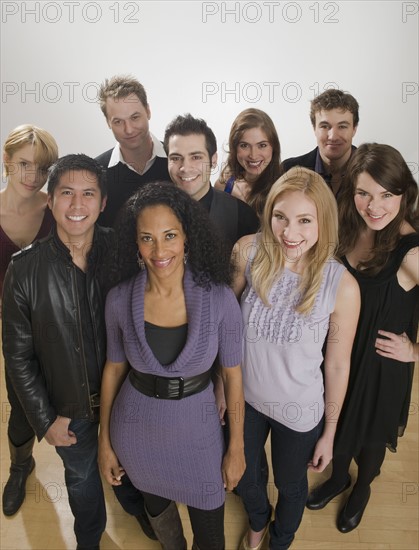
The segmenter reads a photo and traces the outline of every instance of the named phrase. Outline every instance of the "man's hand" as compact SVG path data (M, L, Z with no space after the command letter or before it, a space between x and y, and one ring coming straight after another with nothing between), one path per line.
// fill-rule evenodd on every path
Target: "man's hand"
M55 446L70 446L77 443L77 439L75 434L68 429L71 419L66 417L58 416L54 423L50 426L45 435L45 439L50 445Z

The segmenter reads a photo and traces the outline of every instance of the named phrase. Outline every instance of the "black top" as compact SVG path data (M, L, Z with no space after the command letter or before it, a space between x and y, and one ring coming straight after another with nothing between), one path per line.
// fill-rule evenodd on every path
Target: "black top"
M188 323L177 327L163 327L155 325L145 321L145 334L147 342L158 362L162 365L168 365L174 362L184 347L187 339Z
M155 181L171 181L168 171L167 164L167 158L157 156L152 166L142 176L131 169L125 164L121 162L114 166L108 167L113 149L109 150L95 158L107 171L107 201L105 209L100 215L98 219L98 224L105 227L113 227L118 213L123 204L144 184Z
M323 162L319 153L319 149L317 146L315 149L303 155L286 159L282 163L284 173L295 166L300 166L314 171L321 175L332 190L331 181L332 175L327 172ZM356 149L356 148L353 144L351 147L351 157ZM335 197L337 197L341 191L342 187L340 185Z
M209 212L209 216L222 235L226 240L230 248L242 237L246 235L256 233L259 228L259 219L253 209L246 203L222 191L215 189L211 185L209 190L198 202Z
M358 282L361 293L361 311L351 357L351 367L348 388L338 426L335 442L335 454L350 454L355 457L366 444L377 443L386 445L390 450L395 451L398 436L402 435L407 422L412 383L413 365L384 357L375 352L375 342L379 329L399 334L406 333L412 341L416 342L418 324L417 313L419 297L419 286L406 291L398 284L397 273L406 254L414 247L419 246L419 234L411 234L402 237L390 255L389 261L377 275L371 277L352 267L344 256L343 262Z
M84 357L89 385L89 395L100 393L101 379L101 372L98 367L98 360L95 343L91 313L88 303L87 282L87 278L86 274L76 266L75 273L76 271L77 298L80 311L80 316L83 338Z

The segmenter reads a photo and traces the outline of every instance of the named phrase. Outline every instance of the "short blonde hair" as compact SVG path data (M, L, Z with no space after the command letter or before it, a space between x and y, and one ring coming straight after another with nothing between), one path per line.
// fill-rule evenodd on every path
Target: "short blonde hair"
M285 262L284 253L272 230L272 215L274 206L283 193L299 191L304 193L315 205L317 210L318 230L318 241L307 253L308 262L301 279L300 290L303 296L297 308L298 312L305 314L309 313L313 307L316 296L320 288L324 267L327 261L334 257L338 244L338 218L336 201L332 192L320 175L308 169L297 166L290 169L274 183L268 195L263 213L261 224L261 239L251 268L252 282L253 286L265 304L269 306L268 295L273 285L283 270Z
M56 141L49 132L34 125L29 124L25 124L17 127L9 134L4 145L3 150L9 159L20 149L27 145L32 145L35 150L34 161L42 169L48 169L51 165L55 163L58 158L58 147ZM4 173L5 177L9 177L9 168L7 160L4 164Z

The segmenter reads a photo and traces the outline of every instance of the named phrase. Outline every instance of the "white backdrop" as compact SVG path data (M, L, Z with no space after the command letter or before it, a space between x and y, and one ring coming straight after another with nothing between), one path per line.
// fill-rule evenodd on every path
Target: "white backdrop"
M2 89L1 112L1 142L17 124L31 122L50 131L57 140L61 153L82 152L95 156L114 145L114 139L96 102L98 84L106 77L119 73L131 73L143 83L148 93L152 113L151 130L162 139L165 126L174 116L188 112L207 120L217 136L220 153L225 145L232 121L241 110L253 106L264 110L273 118L279 134L283 159L307 152L316 146L308 114L310 100L330 85L353 93L360 105L360 125L354 143L373 141L390 144L400 150L417 178L418 174L418 17L418 1L412 1L260 2L138 1L3 1L1 7L1 71Z

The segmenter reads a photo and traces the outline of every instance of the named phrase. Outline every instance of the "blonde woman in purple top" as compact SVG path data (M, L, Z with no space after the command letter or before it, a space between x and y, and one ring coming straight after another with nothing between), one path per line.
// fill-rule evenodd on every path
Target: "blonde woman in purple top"
M15 128L7 137L3 147L4 174L7 180L7 185L0 193L0 300L2 293L3 281L12 255L39 238L45 237L49 233L54 221L52 214L47 205L47 194L40 190L46 182L48 169L58 158L58 148L54 139L47 131L30 124L25 124ZM11 461L10 476L3 490L3 513L7 516L14 515L19 509L24 499L26 479L35 466L32 452L35 436L11 384L6 374L6 385L11 408L8 427L8 435Z
M358 285L343 265L333 259L337 243L337 208L333 194L319 175L307 169L296 167L287 172L273 186L266 201L260 234L247 236L239 240L234 251L238 272L233 286L240 300L245 329L244 336L243 378L246 404L245 425L245 453L247 468L237 488L249 516L250 525L242 541L241 549L260 549L268 530L270 534L270 550L284 550L289 547L301 521L308 492L307 468L321 473L331 460L336 424L347 387L351 350L359 313L360 302ZM271 506L268 500L264 445L270 431L271 435L272 463L275 485L279 492L274 519L271 523ZM324 362L324 381L321 367L323 360L322 348L327 337L327 347Z

